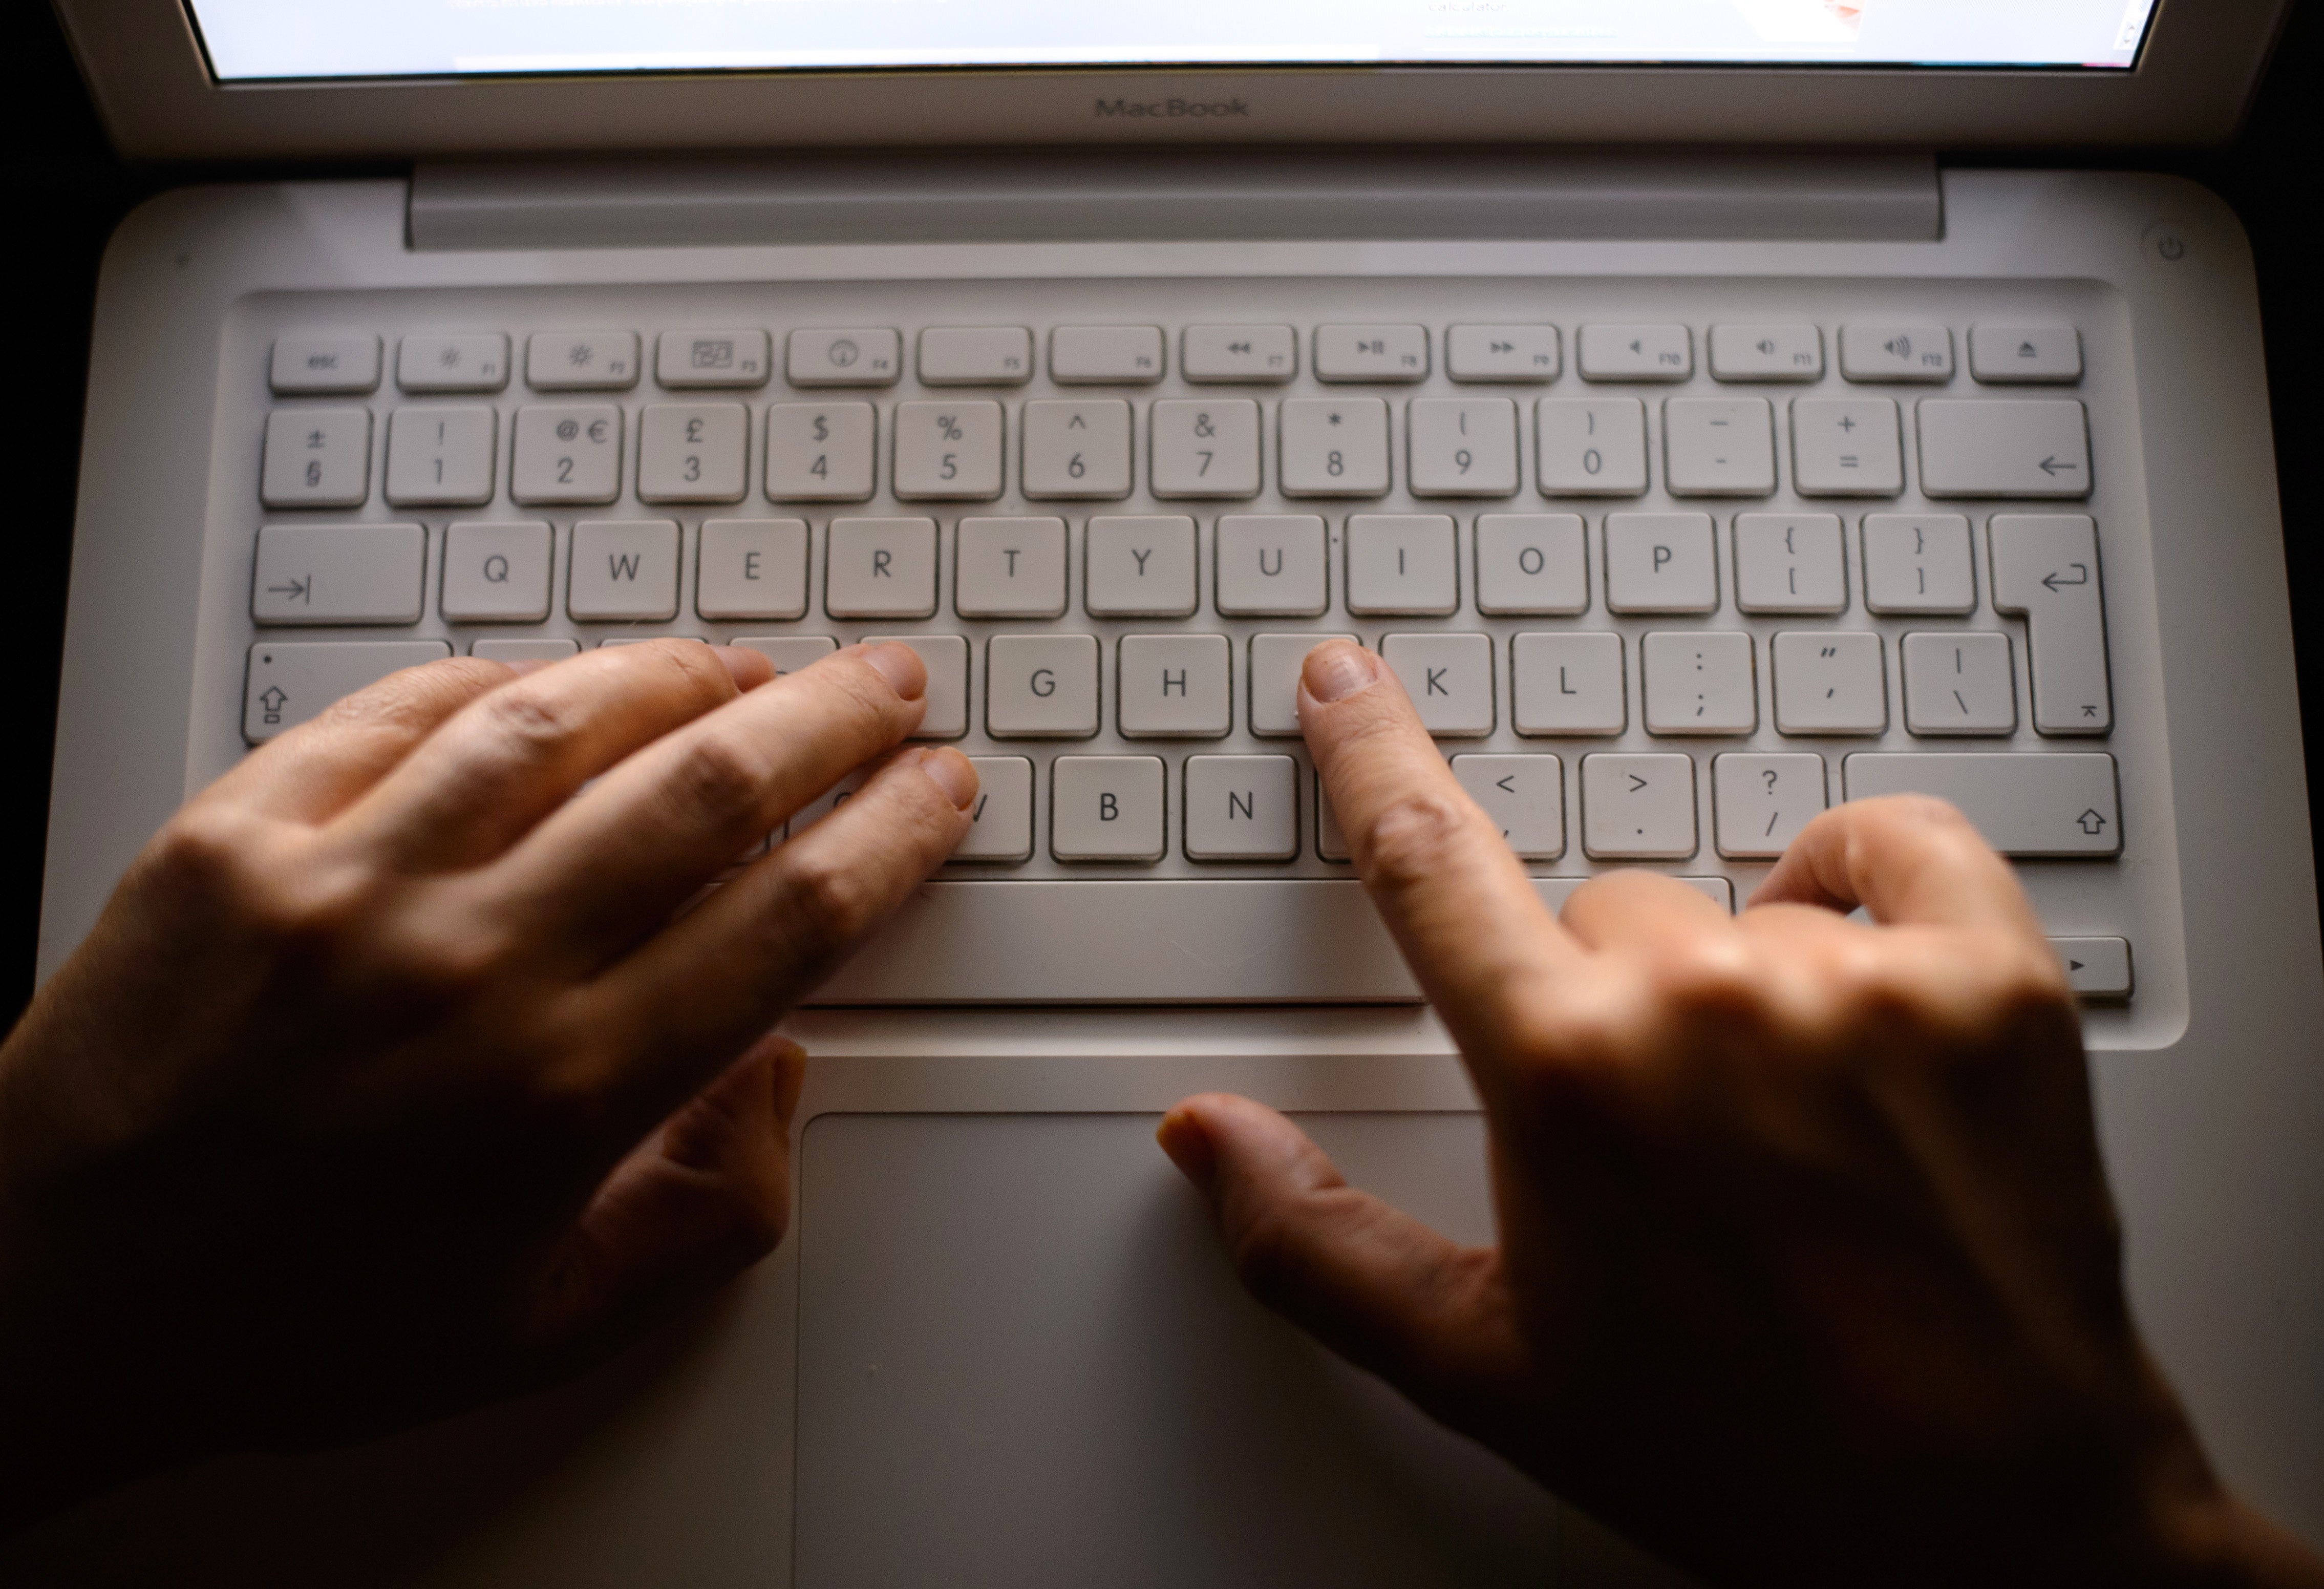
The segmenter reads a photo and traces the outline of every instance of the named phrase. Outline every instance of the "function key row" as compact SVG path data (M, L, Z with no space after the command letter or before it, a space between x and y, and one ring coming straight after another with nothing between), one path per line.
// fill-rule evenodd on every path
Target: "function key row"
M1398 473L1415 497L1508 498L1522 489L1521 407L1506 397L1415 398L1404 406L1400 466L1388 400L1350 395L1280 400L1270 415L1248 397L1159 399L1146 405L1147 487L1160 500L1249 500L1262 493L1270 429L1277 488L1289 497L1375 499L1389 494ZM1780 465L1802 496L1895 497L1906 488L1904 418L1895 399L1861 396L1790 401L1788 448L1778 406L1761 397L1672 398L1659 404L1662 485L1674 497L1766 497L1777 492ZM521 405L511 421L507 486L524 505L613 503L633 455L636 496L648 503L739 503L751 490L752 412L742 402L650 403L638 411L632 456L624 409L613 402ZM1922 493L1931 497L2080 498L2091 491L2087 413L2076 399L1928 399L1914 405ZM994 501L1006 489L1011 416L1001 402L974 399L902 401L885 415L889 491L900 501ZM1028 400L1015 413L1019 491L1031 500L1123 500L1136 488L1134 405L1120 398ZM761 488L777 502L866 502L875 494L883 416L871 402L769 403L762 415ZM1536 400L1533 414L1536 482L1544 496L1642 496L1653 474L1648 404L1634 396ZM396 506L485 505L498 494L501 415L489 404L397 407L388 418L383 492ZM274 508L361 506L370 496L374 417L362 407L284 407L269 414L261 475L261 501Z
M650 367L663 388L760 388L776 370L773 338L763 328L667 330L653 337ZM1284 383L1300 374L1300 334L1288 324L1186 325L1179 335L1179 374L1193 383ZM1410 383L1434 373L1430 328L1406 324L1321 324L1312 333L1309 370L1324 383ZM797 328L784 337L781 369L799 387L886 387L905 374L905 337L893 327ZM1014 386L1036 374L1036 333L1025 326L929 327L917 335L917 378L927 386ZM648 369L645 344L636 330L535 332L524 340L523 378L535 390L631 390ZM1546 383L1564 373L1563 335L1554 323L1449 326L1442 336L1445 374L1455 382ZM1695 334L1688 324L1587 323L1575 328L1575 366L1585 382L1680 382L1695 374ZM1155 325L1056 327L1047 336L1049 379L1063 384L1151 384L1167 374L1167 334ZM1848 382L1945 383L1955 376L1954 333L1944 324L1849 323L1839 328L1840 372ZM1826 374L1823 329L1813 324L1720 323L1707 332L1710 374L1722 383L1814 382ZM397 342L396 383L409 393L501 392L514 372L509 337L501 331L406 335ZM272 345L270 383L279 394L355 394L377 390L383 348L377 334L322 331L284 335ZM1979 323L1968 332L1969 373L1981 383L2071 383L2083 371L2079 333L2073 326Z

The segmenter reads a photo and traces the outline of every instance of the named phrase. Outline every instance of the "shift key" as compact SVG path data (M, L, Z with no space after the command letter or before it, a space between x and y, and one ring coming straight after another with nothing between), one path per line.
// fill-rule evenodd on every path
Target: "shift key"
M1953 803L1997 851L2019 857L2107 857L2120 855L2121 845L2116 762L2107 753L1858 753L1844 759L1845 796L1849 800L1908 792L1934 796Z

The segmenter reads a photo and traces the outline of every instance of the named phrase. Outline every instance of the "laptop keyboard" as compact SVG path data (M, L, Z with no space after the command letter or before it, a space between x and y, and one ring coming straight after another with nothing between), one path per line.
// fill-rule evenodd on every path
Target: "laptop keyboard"
M898 639L920 651L931 679L923 738L961 744L984 785L950 880L1348 879L1347 850L1298 740L1293 693L1305 651L1331 633L1371 645L1397 670L1462 782L1496 818L1553 902L1600 864L1652 863L1732 905L1738 867L1764 866L1830 800L1904 790L1947 796L2010 855L2110 865L2123 846L2082 333L2073 322L1919 315L1877 320L1747 318L1019 324L285 326L269 347L242 732L255 745L393 669L458 651L514 660L672 634L757 648L787 671L856 640ZM2128 945L2106 933L2072 939L2086 992L2128 995ZM845 784L792 821L795 833L846 797Z

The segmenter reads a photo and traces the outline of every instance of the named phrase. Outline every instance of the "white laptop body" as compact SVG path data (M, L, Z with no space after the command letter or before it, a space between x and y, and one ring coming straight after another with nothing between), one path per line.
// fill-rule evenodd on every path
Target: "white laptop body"
M177 804L264 740L389 668L471 649L534 654L663 633L764 646L783 668L866 636L906 638L931 661L931 732L978 758L987 793L971 844L789 1027L811 1050L790 1236L730 1294L576 1386L343 1453L236 1458L111 1496L0 1549L0 1582L600 1585L1638 1583L1661 1571L1244 1298L1150 1131L1177 1097L1227 1087L1297 1112L1351 1177L1473 1241L1490 1238L1476 1099L1365 905L1286 710L1298 651L1328 633L1383 649L1552 901L1607 866L1651 865L1739 906L1796 826L1829 801L1904 788L1948 793L2014 855L2079 986L2139 1316L2230 1483L2310 1539L2324 1539L2324 995L2276 491L2250 259L2232 215L2182 181L1937 162L1932 148L2215 138L2232 127L2270 39L2275 9L2054 4L2025 15L1746 1L1477 22L1201 10L1174 23L823 6L350 7L327 29L254 0L61 5L102 109L130 153L416 158L414 175L182 189L124 223L100 282L55 770L42 973L72 952L128 859Z

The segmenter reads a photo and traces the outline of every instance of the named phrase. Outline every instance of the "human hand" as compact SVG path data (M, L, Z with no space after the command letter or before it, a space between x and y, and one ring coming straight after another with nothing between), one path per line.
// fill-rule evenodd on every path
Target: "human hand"
M231 1448L325 1443L410 1422L534 1383L597 1357L762 1255L788 1217L788 1133L803 1056L768 1030L953 849L966 829L976 774L955 750L903 750L830 815L681 913L707 882L844 773L898 745L921 721L926 672L908 647L851 648L779 681L756 653L671 641L593 651L530 674L463 658L396 674L257 751L172 818L132 866L85 945L41 992L0 1054L0 1529L152 1467Z
M1668 877L1618 872L1584 884L1553 919L1491 821L1462 793L1391 673L1370 653L1333 642L1306 658L1298 703L1304 731L1369 892L1462 1051L1488 1116L1499 1246L1466 1249L1343 1183L1326 1158L1283 1115L1231 1095L1185 1099L1163 1122L1162 1146L1210 1200L1239 1270L1258 1297L1586 1510L1714 1584L2324 1583L2313 1558L2223 1492L2127 1311L2118 1230L2098 1159L2075 1002L2012 873L1950 806L1910 798L1842 806L1811 822L1738 918Z

